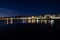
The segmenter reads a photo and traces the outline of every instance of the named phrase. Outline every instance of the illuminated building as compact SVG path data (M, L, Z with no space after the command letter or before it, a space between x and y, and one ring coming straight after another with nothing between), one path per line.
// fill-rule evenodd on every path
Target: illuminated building
M44 20L44 23L47 24L47 20ZM47 19L46 15L45 17L44 15L44 19Z
M32 16L32 23L35 23L36 21L34 16Z
M42 20L39 20L43 18L44 17L40 15L39 17L38 15L38 23L42 23Z
M28 23L31 23L31 17L28 17Z
M49 15L51 14L47 15L41 16L43 15L37 16L27 16L15 17L17 18L13 17L6 17L2 18L4 17L0 18L0 20L6 20L6 24L9 24L9 20L11 25L12 24L14 23L13 20L21 20L16 22L23 23L38 23L36 24L41 23L46 23L44 24L51 23L51 24L55 21L51 19L60 19L60 14L59 16L57 15L58 16L54 15Z

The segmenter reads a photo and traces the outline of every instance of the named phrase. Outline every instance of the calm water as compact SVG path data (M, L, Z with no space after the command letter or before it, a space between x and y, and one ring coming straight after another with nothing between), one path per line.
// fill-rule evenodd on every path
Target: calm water
M29 35L33 34L34 36L34 34L40 36L38 35L42 36L39 34L45 34L45 37L47 33L48 34L51 36L52 34L55 38L56 32L56 27L51 27L50 25L42 24L10 24L8 25L0 25L0 31L1 37L3 35L4 36L9 36L7 35L12 36L13 34L14 37L21 35L19 36L24 35L30 34ZM6 35L4 35L4 34L5 34ZM16 35L17 36L15 36L15 35Z
M17 35L20 35L20 33L32 33L36 34L35 33L41 34L39 33L46 34L50 34L48 35L53 34L54 34L55 37L56 34L56 30L60 30L60 24L58 23L53 24L53 26L50 25L52 24L43 24L45 23L39 24L30 24L26 23L26 24L19 23L7 24L9 25L3 23L6 23L6 21L0 21L0 34L9 34L10 35L11 34L15 34L14 37L17 33ZM4 35L7 36L8 36L8 35ZM24 34L22 34L22 35L23 35Z

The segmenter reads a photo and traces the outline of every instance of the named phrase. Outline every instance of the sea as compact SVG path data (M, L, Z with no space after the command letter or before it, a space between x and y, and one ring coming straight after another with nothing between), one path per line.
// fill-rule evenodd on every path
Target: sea
M38 24L36 23L19 23L7 24L6 23L4 24L1 20L0 23L0 36L3 37L17 37L26 38L24 37L28 38L32 37L31 38L35 37L33 38L46 37L56 37L56 31L60 30L60 24L58 24L56 23L51 26L51 24L47 24L41 23L43 24L39 23Z

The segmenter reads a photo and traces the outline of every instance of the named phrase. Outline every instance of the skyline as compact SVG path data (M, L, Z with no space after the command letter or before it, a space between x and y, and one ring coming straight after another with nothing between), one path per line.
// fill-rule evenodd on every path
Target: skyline
M57 13L60 14L60 4L59 6L60 2L59 1L55 1L55 0L54 1L50 0L28 0L30 1L26 0L14 0L16 1L12 0L7 0L9 1L0 1L0 17L5 16L29 16L36 15L37 16L43 14L47 14L45 13L50 14L48 13L53 14L55 13L56 15Z
M25 16L19 17L0 17L0 20L3 21L4 19L6 25L7 24L13 24L15 19L16 21L16 23L38 23L36 24L41 23L43 23L44 21L45 24L50 23L52 24L54 21L55 20L59 20L60 19L60 15L56 16L57 15L47 15L41 16L43 15L39 16L30 16L26 17L28 16L23 17Z

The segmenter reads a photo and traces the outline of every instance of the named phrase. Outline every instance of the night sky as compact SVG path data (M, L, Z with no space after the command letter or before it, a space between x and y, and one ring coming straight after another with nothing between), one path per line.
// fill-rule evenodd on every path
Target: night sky
M53 0L55 1L49 0L7 0L3 1L3 0L2 1L0 0L0 17L5 16L27 16L36 15L47 14L45 13L49 14L53 14L56 13L54 14L60 13L60 1Z

